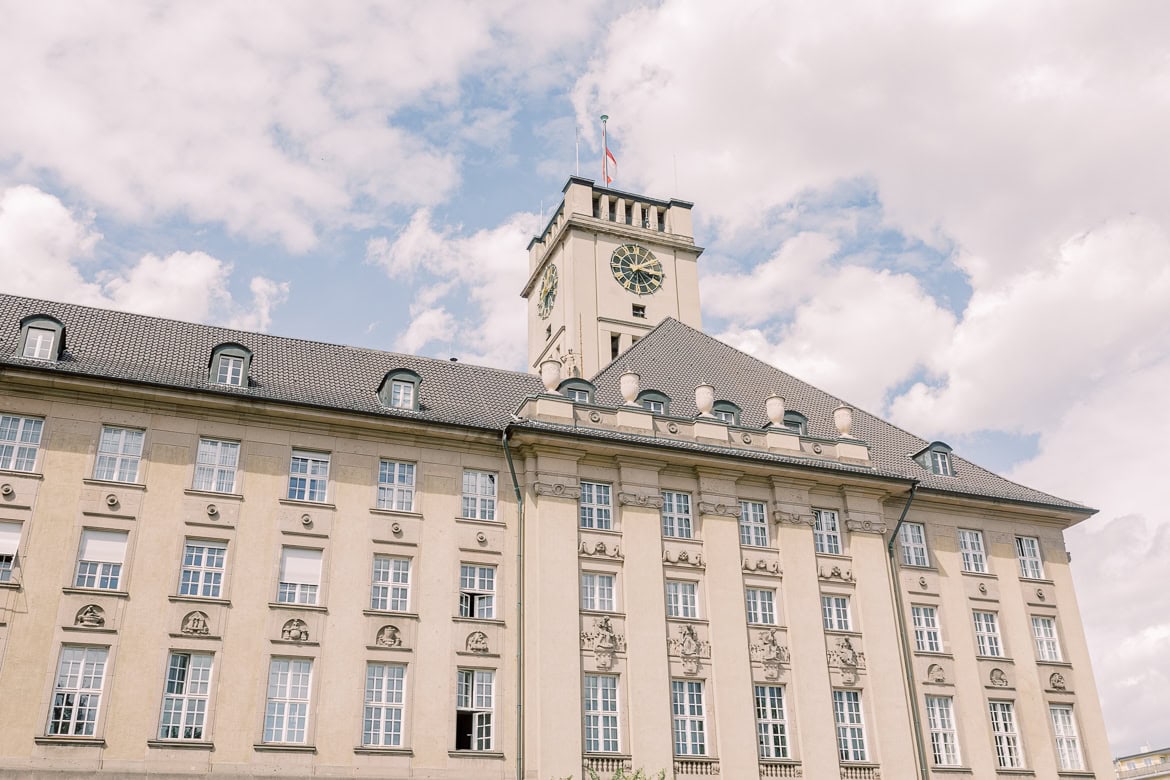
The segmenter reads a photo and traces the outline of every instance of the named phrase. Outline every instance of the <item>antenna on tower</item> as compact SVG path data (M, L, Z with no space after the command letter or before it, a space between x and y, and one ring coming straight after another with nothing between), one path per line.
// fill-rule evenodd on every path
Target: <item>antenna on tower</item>
M600 118L603 126L603 154L602 158L603 166L603 180L607 187L611 180L608 174L608 155L607 132L607 127L608 115L602 114Z

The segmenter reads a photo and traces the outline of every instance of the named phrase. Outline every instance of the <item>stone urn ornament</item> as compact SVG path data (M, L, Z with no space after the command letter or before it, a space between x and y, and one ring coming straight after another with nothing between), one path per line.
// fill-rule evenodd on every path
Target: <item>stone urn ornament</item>
M637 406L637 396L640 390L640 375L633 372L626 372L621 375L620 380L620 390L626 406Z
M853 422L853 415L854 411L852 407L842 404L835 409L833 413L834 424L841 438L853 438L850 433Z
M540 362L540 376L546 392L551 393L556 393L561 380L562 365L559 360L552 359L548 359Z
M781 396L774 394L765 399L765 405L766 413L771 425L778 428L783 427L785 411L785 399Z
M709 384L701 384L695 388L695 402L700 417L713 417L712 412L714 401L714 387Z

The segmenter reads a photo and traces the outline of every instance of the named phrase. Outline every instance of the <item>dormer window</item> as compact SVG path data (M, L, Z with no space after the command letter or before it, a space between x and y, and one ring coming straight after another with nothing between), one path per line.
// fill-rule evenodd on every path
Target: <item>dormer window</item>
M64 348L65 329L61 321L47 315L37 315L21 320L21 345L19 354L25 358L47 361L57 361Z
M948 445L940 441L934 441L927 448L914 455L913 459L926 470L936 475L950 477L955 475L951 455L952 450Z
M586 380L578 378L570 378L561 382L557 391L574 403L590 404L593 403L594 391L594 386Z
M415 372L408 369L396 369L386 374L381 385L378 390L379 397L383 405L389 408L415 411L419 410L419 386L422 378Z
M247 387L252 353L248 348L236 343L223 343L213 349L210 365L210 381L215 384L238 387Z
M711 414L716 418L730 425L740 425L740 410L737 405L729 401L716 401L713 406Z
M785 411L783 422L783 427L802 436L808 436L807 418L799 412L790 411Z
M669 412L669 405L670 401L669 397L659 391L651 390L641 392L637 397L637 401L642 408L656 415L667 415Z

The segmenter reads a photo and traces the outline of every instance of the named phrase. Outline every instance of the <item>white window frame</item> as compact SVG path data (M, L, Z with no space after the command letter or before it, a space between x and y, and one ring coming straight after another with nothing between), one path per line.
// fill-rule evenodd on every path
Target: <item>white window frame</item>
M663 401L647 398L641 400L641 405L643 409L649 411L653 414L657 415L661 415L665 414L665 404Z
M740 509L739 527L740 535L740 544L748 546L765 547L769 546L769 534L766 504L760 501L740 500Z
M952 767L961 765L961 754L954 714L953 697L926 695L925 699L928 728L934 765L939 766Z
M916 651L920 652L941 653L942 649L941 633L939 627L937 607L930 605L912 605L911 609Z
M991 611L973 610L972 614L976 641L977 655L987 657L1004 657L1004 651L998 624L998 613Z
M179 580L178 595L199 598L222 598L224 581L226 570L227 542L187 538L184 543L184 548Z
M745 601L747 620L748 624L761 625L776 625L776 612L775 607L776 593L774 589L762 588L745 588Z
M1076 771L1085 769L1085 764L1072 704L1056 703L1049 703L1049 709L1050 719L1052 724L1059 766L1062 771Z
M86 589L119 591L128 547L129 534L125 531L86 528L82 530L73 587ZM91 545L106 548L106 551L96 551ZM119 547L118 551L113 551L115 546Z
M941 476L954 476L952 461L949 453L939 450L932 450L930 454L931 472Z
M574 388L570 387L565 389L564 393L571 402L585 404L589 403L589 391L579 388Z
M287 499L316 503L327 503L328 489L331 455L327 453L297 449L293 449L290 460Z
M821 601L823 628L827 631L840 631L851 632L852 628L850 596L841 594L821 594Z
M191 741L204 741L205 735L210 736L207 723L210 712L210 699L213 658L212 654L178 650L169 652L157 736L158 740Z
M307 744L313 677L313 658L272 657L270 661L267 690L263 737L263 742L270 744Z
M691 680L671 679L671 688L672 728L675 757L698 756L707 756L707 738L705 716L704 682L700 680Z
M834 689L832 694L839 760L843 763L868 762L868 755L860 691Z
M378 662L367 662L363 716L362 745L368 747L385 747L402 748L404 738L406 670L406 664Z
M494 472L490 472L474 470L463 470L462 514L464 518L489 521L496 521L498 475Z
M245 358L241 356L221 353L217 357L216 384L239 387L244 385Z
M813 509L814 523L814 547L816 553L836 555L841 555L843 550L842 539L840 531L839 515L836 510Z
M457 669L456 704L457 721L455 749L462 751L492 751L494 744L494 669ZM463 736L459 731L459 713L468 713L471 727L466 746L460 747Z
M282 603L308 605L316 605L320 603L320 593L323 574L323 565L324 551L320 549L283 546L281 550L280 569L276 603ZM316 562L315 578L307 574L295 574L289 571L288 563L290 559ZM301 564L300 568L308 568L310 564Z
M381 611L410 612L411 571L412 563L411 558L380 554L376 554L373 559L371 581L370 609Z
M930 559L927 544L925 525L921 523L905 522L899 532L899 536L901 548L903 565L915 567L929 567Z
M240 442L206 438L200 438L199 440L192 486L194 490L231 494L235 492L235 485L239 459Z
M405 512L415 512L416 463L381 459L379 463L379 478L376 505L377 509Z
M755 712L756 716L758 757L763 760L790 759L790 748L786 717L785 690L783 685L770 685L756 684L754 690Z
M392 379L390 390L390 407L401 409L416 409L415 404L416 382L398 379Z
M60 650L56 675L46 725L46 736L94 737L101 714L104 682L108 661L108 648L99 646L63 645Z
M460 570L460 617L466 618L495 619L495 601L497 566L462 562Z
M698 582L681 580L666 580L665 586L666 594L667 616L674 618L699 618L697 591Z
M613 530L612 495L612 485L605 483L580 481L581 495L579 501L579 524L582 529L601 530Z
M693 522L691 494L683 492L669 491L662 491L663 502L662 517L663 536L671 538L693 538Z
M35 472L43 432L44 420L40 418L34 418L15 415L0 415L0 470L16 471L31 473Z
M616 577L613 573L597 572L582 572L580 576L581 586L581 609L595 611L614 612L616 608Z
M1057 630L1055 617L1040 615L1031 615L1030 620L1034 637L1037 656L1037 660L1048 662L1059 662L1063 660L1061 647Z
M736 425L736 416L733 411L721 409L713 409L711 413L713 417L730 425Z
M12 582L16 571L20 544L24 524L18 521L0 520L0 583Z
M959 546L962 558L963 571L968 572L984 574L988 573L986 549L982 530L959 528L958 533Z
M990 721L998 767L1002 769L1021 769L1025 767L1022 747L1015 714L1014 701L990 700L988 704Z
M1044 579L1044 570L1040 543L1038 537L1022 536L1015 536L1015 542L1021 578L1040 580Z
M103 426L100 433L97 454L94 467L94 480L137 484L145 434L145 430L115 426Z
M583 708L584 748L586 753L621 753L620 724L619 682L617 675L595 674L585 674L583 685Z
M58 336L58 331L54 329L31 326L26 329L25 339L22 357L31 359L49 361L53 360L55 341Z

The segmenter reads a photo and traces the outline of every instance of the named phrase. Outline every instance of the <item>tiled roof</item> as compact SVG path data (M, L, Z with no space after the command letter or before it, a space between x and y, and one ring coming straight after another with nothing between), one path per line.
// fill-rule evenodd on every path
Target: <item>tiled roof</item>
M158 385L214 394L240 396L389 417L403 417L444 424L503 430L524 399L542 391L541 381L534 375L421 357L261 334L82 306L0 294L0 364ZM622 403L618 388L620 375L629 369L642 375L642 388L658 390L671 397L671 416L694 417L694 386L704 382L714 385L717 398L740 406L743 427L760 429L766 422L763 399L774 392L787 398L787 408L807 415L810 436L837 439L831 416L840 400L679 322L669 318L594 378L597 405L616 407ZM1013 483L952 454L956 476L944 477L928 473L909 457L930 444L859 409L854 416L853 435L869 445L874 468L818 461L816 468L918 480L925 489L1073 509L1086 509L1077 504ZM59 319L66 327L66 352L61 360L51 363L17 357L20 319L44 313ZM236 388L210 383L208 373L212 348L226 342L238 343L252 350L249 388ZM419 412L385 408L375 393L388 370L409 368L421 376ZM670 442L615 432L581 430L581 434L657 446L672 446L734 457L809 465L804 459L690 443ZM571 428L530 422L527 427L571 434Z

